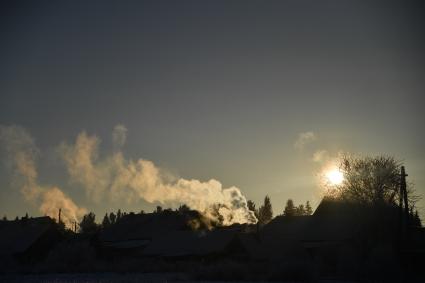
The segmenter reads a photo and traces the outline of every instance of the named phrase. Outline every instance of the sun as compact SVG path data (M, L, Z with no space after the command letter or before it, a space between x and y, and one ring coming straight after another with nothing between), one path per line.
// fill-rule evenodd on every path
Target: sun
M344 181L344 177L342 172L337 169L332 169L326 173L326 177L328 181L331 185L339 185Z

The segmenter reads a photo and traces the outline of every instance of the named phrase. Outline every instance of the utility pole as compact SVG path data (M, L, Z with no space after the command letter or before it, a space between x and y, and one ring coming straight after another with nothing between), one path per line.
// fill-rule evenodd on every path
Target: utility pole
M399 206L400 221L401 227L402 239L405 240L407 235L407 229L409 221L409 208L408 203L407 192L406 177L409 175L405 173L405 167L401 165L400 180L399 202L400 208ZM403 211L403 207L404 209L404 214Z
M61 221L61 208L59 208L58 217L58 222L60 225Z

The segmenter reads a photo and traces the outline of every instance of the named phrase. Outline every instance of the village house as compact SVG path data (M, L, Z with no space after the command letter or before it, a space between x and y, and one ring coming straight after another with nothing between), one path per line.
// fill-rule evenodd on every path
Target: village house
M13 260L17 260L23 262L30 262L44 258L55 244L59 242L61 238L61 234L58 226L56 222L48 216L43 216L45 217L25 218L20 220L8 221L0 221L0 258L2 261Z

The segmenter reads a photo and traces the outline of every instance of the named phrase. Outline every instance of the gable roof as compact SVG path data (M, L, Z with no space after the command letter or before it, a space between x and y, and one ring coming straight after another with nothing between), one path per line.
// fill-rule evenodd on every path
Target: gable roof
M238 233L236 230L224 230L216 229L218 230L206 231L175 231L153 239L143 252L144 255L153 256L175 257L176 256L196 256L220 254L225 253L230 246L233 240L235 240Z
M42 235L52 227L55 223L49 216L42 217L32 218L16 221L4 221L0 227L0 255L11 255L25 252L28 248L38 240Z
M290 216L292 217L284 216L276 216L275 218L262 228L261 233L261 238L266 240L271 237L288 238L293 238L300 239L305 231L308 227L312 221L312 216Z
M172 212L166 212L156 213L127 215L124 217L117 223L103 230L100 235L100 240L104 242L115 242L152 239L159 236L175 231L180 231L191 230L191 222L196 221L202 221L202 217L198 212L192 211L185 212L183 213L171 211Z
M369 208L359 205L346 202L324 199L319 205L315 212L312 216L278 216L261 229L260 236L259 249L263 249L269 256L273 256L273 252L282 253L285 249L289 254L297 244L308 243L332 243L348 241L358 237L368 224L367 215L371 212ZM293 243L288 245L284 243Z

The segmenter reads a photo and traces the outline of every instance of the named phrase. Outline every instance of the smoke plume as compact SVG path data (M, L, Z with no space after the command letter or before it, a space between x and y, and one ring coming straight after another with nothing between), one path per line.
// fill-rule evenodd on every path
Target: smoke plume
M59 208L62 208L62 216L65 224L68 225L77 220L85 213L85 209L79 207L57 187L49 188L42 187L38 183L38 175L36 167L36 160L40 152L36 146L32 137L25 129L19 126L6 126L0 125L0 144L1 148L5 153L5 158L4 160L13 172L12 184L19 187L22 195L26 201L38 206L40 212L53 218L57 217Z
M115 149L119 149L125 144L127 136L127 129L124 125L120 124L119 124L114 127L112 135L113 143Z
M27 201L31 201L38 197L40 189L37 183L37 179L38 175L35 166L35 158L39 155L39 151L36 146L33 139L26 130L18 126L9 126L9 127L0 125L0 144L5 154L6 165L14 172L14 176L12 179L13 183L21 188L21 192Z
M46 215L53 217L57 216L60 208L61 210L61 219L65 224L69 226L76 222L87 212L86 209L78 207L75 203L58 188L54 187L45 191L42 196L42 202L40 207L40 211Z
M100 160L98 149L100 142L99 137L91 136L82 131L77 137L75 144L62 143L59 149L67 168L71 181L80 185L85 188L87 196L96 201L100 201L106 197L110 200L122 200L131 201L137 199L143 199L148 202L172 205L185 204L191 208L199 211L214 219L221 219L224 225L235 223L253 223L257 221L252 211L248 209L246 199L237 187L224 188L220 182L214 179L204 182L195 179L171 178L167 175L152 162L144 159L132 160L127 160L119 150ZM124 144L127 130L124 126L120 125L115 127L113 134L113 141L121 146Z

